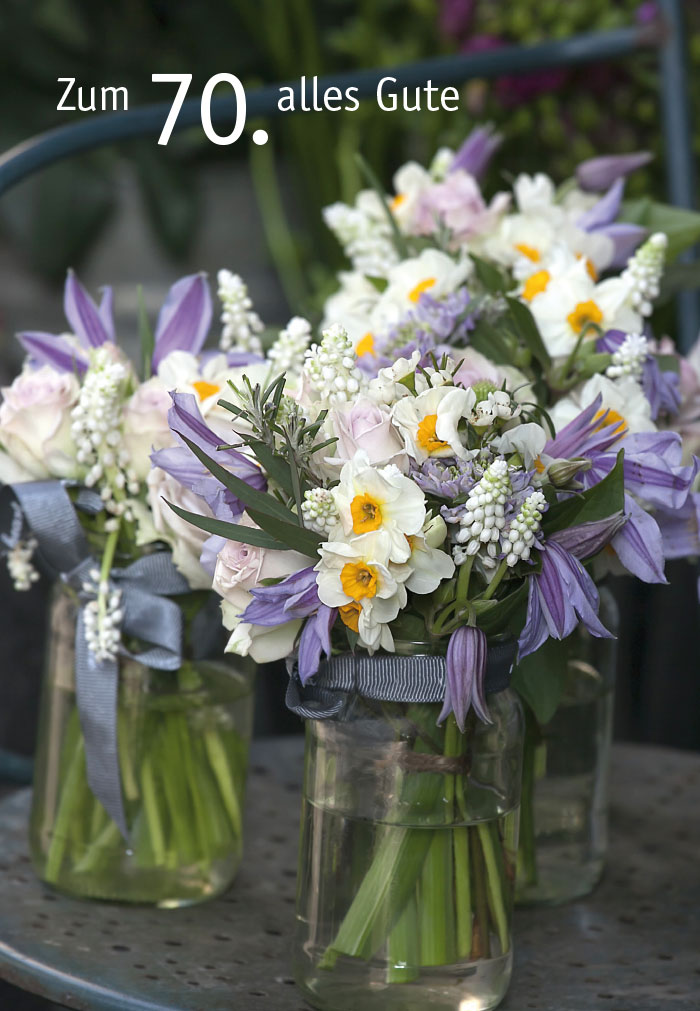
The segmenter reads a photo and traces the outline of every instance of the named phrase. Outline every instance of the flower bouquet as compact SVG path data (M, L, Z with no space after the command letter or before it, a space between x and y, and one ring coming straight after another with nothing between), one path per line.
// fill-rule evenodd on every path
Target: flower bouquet
M291 659L288 705L308 720L298 907L297 978L311 1002L323 1007L390 1006L495 1007L505 993L512 961L510 925L515 877L523 726L519 707L508 688L513 660L533 653L551 636L567 635L580 621L595 638L611 635L598 618L599 596L588 569L626 525L624 452L616 452L597 480L584 489L574 480L583 465L562 447L609 439L608 414L596 405L581 412L554 437L531 391L519 380L475 381L444 350L411 355L366 377L347 331L336 323L311 348L309 330L291 353L289 329L276 341L266 380L233 382L219 405L230 412L230 439L222 448L191 394L175 394L170 414L179 478L215 515L172 504L173 513L219 540L213 587L221 594L230 651ZM285 347L285 373L274 374Z
M595 486L614 466L624 449L625 522L591 568L598 584L607 572L628 572L647 582L665 582L664 559L698 553L697 497L690 491L697 471L689 441L684 454L678 432L697 425L697 384L691 363L681 360L669 340L655 341L650 321L667 263L700 236L700 215L650 202L624 200L625 175L650 160L645 153L581 163L574 178L557 187L545 174L517 176L510 191L484 199L479 182L500 139L487 129L477 129L458 152L439 150L429 170L411 161L394 175L394 196L386 196L377 184L359 195L353 207L338 203L326 209L326 220L342 244L353 269L340 274L338 291L325 303L326 322L343 320L364 375L373 376L401 356L421 366L446 353L457 366L458 381L485 392L480 410L486 422L499 418L499 393L505 381L520 399L536 403L549 440L538 451L535 467L575 494ZM602 871L606 825L606 769L610 743L615 653L557 610L545 613L551 640L518 666L513 681L526 706L527 729L518 895L529 901L557 901L590 891ZM614 612L614 602L606 595L606 611ZM606 618L614 630L615 614Z
M225 888L233 878L242 850L242 811L252 711L250 670L223 660L219 612L206 563L199 563L207 539L164 507L163 495L186 506L194 501L167 470L174 443L167 421L171 389L190 390L214 426L218 388L251 356L200 352L212 320L211 296L204 276L185 277L172 287L152 334L143 306L140 313L142 378L115 341L110 288L97 306L71 272L65 285L65 311L71 332L57 335L26 331L18 336L28 355L21 374L4 390L0 414L0 477L12 494L15 521L3 540L9 570L18 589L26 589L39 577L32 561L37 553L57 581L51 613L47 666L31 820L31 848L37 872L46 881L75 895L171 905L200 900Z

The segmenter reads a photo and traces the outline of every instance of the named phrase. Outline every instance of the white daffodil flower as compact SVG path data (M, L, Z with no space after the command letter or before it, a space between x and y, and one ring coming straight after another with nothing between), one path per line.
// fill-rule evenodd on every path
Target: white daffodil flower
M458 260L436 249L425 249L419 256L407 259L390 268L387 275L388 286L380 296L370 318L370 331L374 332L383 330L397 323L414 307L424 293L436 299L458 290L474 269L470 260Z
M550 416L558 432L594 401L600 393L602 400L600 419L608 411L604 424L619 429L620 435L651 431L656 431L656 426L651 417L651 406L640 385L632 376L626 376L613 380L601 375L595 375L580 388L558 402L550 411Z
M469 459L470 453L463 444L458 429L460 421L470 415L476 401L474 390L442 386L422 393L418 396L405 398L394 405L392 412L394 422L404 439L408 453L419 463L431 458L450 457L456 456L461 459Z
M394 465L378 468L371 466L367 453L360 451L342 467L339 483L333 490L333 495L345 535L353 534L359 535L380 531L386 532L390 542L388 560L401 563L406 561L410 554L410 547L407 537L421 532L425 519L425 496L420 488Z

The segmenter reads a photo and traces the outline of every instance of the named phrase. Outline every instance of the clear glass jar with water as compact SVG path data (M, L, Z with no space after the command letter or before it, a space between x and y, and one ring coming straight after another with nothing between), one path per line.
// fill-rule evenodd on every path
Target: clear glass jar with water
M507 689L486 697L493 724L480 723L471 712L463 734L451 716L438 727L439 704L379 702L348 693L342 711L333 719L307 721L294 961L295 977L309 1003L327 1011L427 1011L483 1011L498 1006L508 987L512 965L511 925L518 832L523 726L521 709L516 695Z
M520 836L517 870L516 903L524 905L555 905L590 894L603 873L608 841L608 784L613 718L617 647L616 640L595 638L581 625L566 639L553 645L560 657L562 682L561 700L552 718L541 726L528 706L524 705L526 725ZM611 592L605 587L600 590L600 619L616 635L619 623L617 606Z

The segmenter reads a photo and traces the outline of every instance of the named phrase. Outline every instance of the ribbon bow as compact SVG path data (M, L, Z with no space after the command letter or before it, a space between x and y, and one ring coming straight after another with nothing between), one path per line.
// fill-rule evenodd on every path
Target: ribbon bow
M86 606L97 594L90 587L89 575L97 564L91 553L81 525L66 488L58 481L38 481L16 484L11 487L45 562L64 582L75 590L82 605L76 625L75 650L76 701L84 738L88 784L128 843L129 833L124 810L118 753L117 724L117 702L119 669L118 658L98 660L87 644L85 622ZM124 568L112 568L109 578L110 587L121 591L121 632L149 645L140 653L130 653L120 641L119 653L154 669L176 671L181 666L182 636L182 615L179 605L168 597L190 592L189 584L175 567L168 552L157 552L141 558ZM78 501L90 512L100 508L99 496L82 490Z

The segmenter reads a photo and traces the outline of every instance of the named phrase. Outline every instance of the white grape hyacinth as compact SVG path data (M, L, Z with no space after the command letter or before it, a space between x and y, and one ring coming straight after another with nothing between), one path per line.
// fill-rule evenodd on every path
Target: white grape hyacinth
M651 316L653 309L653 301L659 296L661 279L664 270L668 240L664 233L660 232L651 235L630 259L625 270L621 273L621 278L629 283L631 287L630 301L633 307L644 317Z
M513 567L520 561L525 561L529 559L536 535L539 530L543 512L547 504L544 493L538 490L532 492L522 504L507 533L503 538L502 548L506 552L505 559L507 566Z
M304 500L301 505L302 516L306 527L322 535L330 535L338 523L339 515L333 494L329 489L321 488L313 488L305 492Z
M476 555L482 546L486 547L486 556L484 560L487 565L494 564L499 550L501 535L506 523L505 516L505 506L512 488L506 461L498 458L490 464L480 481L473 487L465 504L465 511L460 517L460 528L456 536L457 544L454 549L453 554L456 564L461 565L466 561L467 557Z
M36 538L31 537L26 540L19 540L8 550L6 558L8 571L16 591L27 591L39 580L40 575L34 566L32 561L34 553L38 546Z
M641 378L644 364L649 354L649 344L647 338L640 334L633 333L626 335L625 340L612 355L610 366L606 369L605 374L609 379L617 379L623 376L631 376L637 379Z
M337 323L322 331L322 339L320 344L314 344L307 350L303 371L310 386L324 407L347 403L352 400L360 390L363 382L361 374L356 365L356 358L351 341L345 328Z
M226 269L220 269L217 274L218 288L218 295L223 307L221 318L223 328L218 347L223 351L227 351L234 347L238 350L258 354L262 353L262 345L258 335L264 328L262 321L253 308L253 303L249 296L247 286L241 276Z
M277 339L273 344L268 352L267 358L272 364L274 371L279 374L294 375L300 374L304 364L305 354L310 345L312 333L311 323L303 317L295 316L290 320L285 328L280 331Z
M89 579L83 583L83 592L97 595L95 599L89 601L83 608L83 616L86 644L98 663L113 661L117 656L121 640L121 625L123 618L121 604L122 592L114 588L106 581L102 581L98 569L92 569L89 574Z

